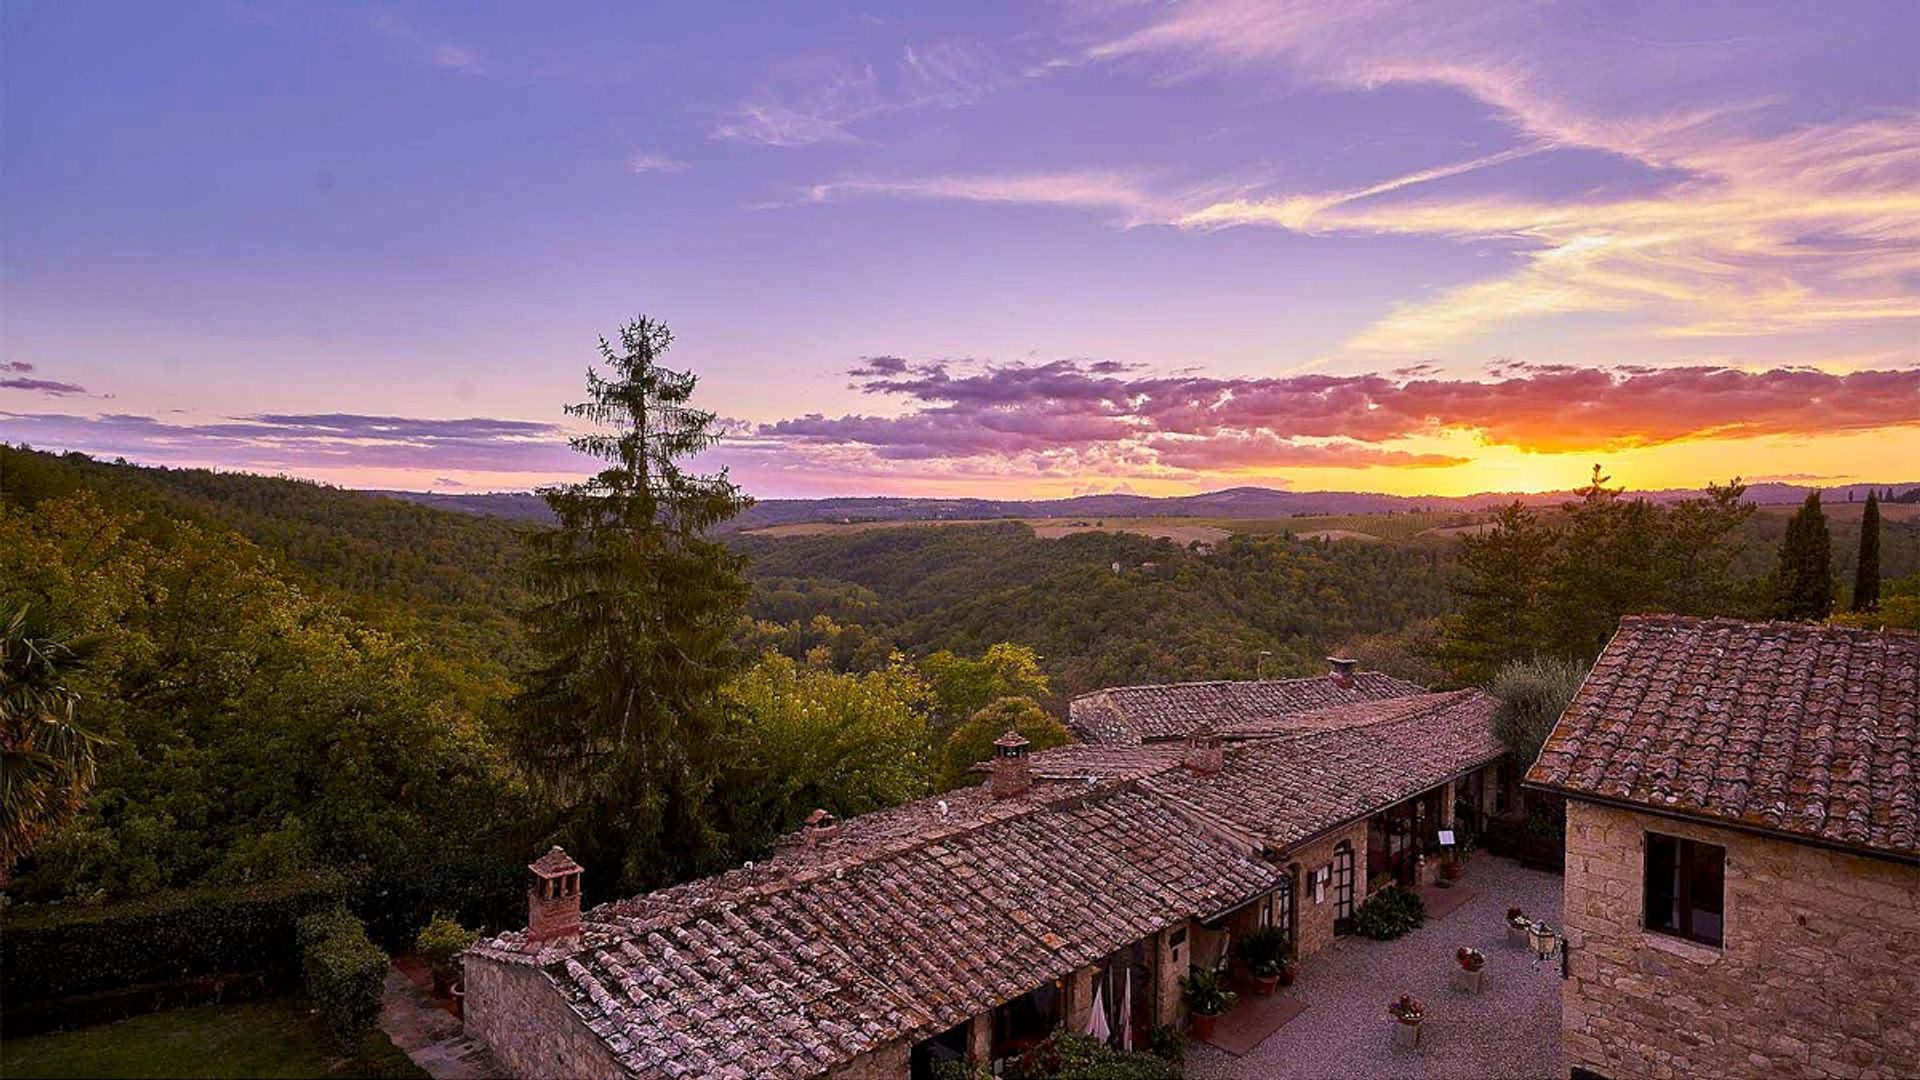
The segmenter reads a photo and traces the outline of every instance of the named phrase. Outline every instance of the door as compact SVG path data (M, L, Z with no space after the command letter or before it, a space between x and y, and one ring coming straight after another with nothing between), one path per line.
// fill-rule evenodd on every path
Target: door
M1335 927L1336 933L1350 933L1355 903L1355 879L1354 852L1350 842L1342 841L1335 846L1332 873L1333 878Z

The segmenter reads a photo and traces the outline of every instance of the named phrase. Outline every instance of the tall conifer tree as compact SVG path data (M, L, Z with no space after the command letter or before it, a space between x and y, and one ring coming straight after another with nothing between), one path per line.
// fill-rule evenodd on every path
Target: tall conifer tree
M1805 620L1826 619L1833 611L1833 593L1831 558L1831 538L1817 491L1808 495L1805 504L1791 518L1780 550L1776 584L1777 613L1783 618Z
M706 805L723 753L722 686L739 665L729 642L747 595L740 559L706 534L750 505L726 474L689 474L681 463L718 441L714 414L690 406L697 379L658 364L673 338L665 325L642 317L620 329L618 348L603 339L598 343L605 372L588 369L588 400L565 410L602 428L570 440L571 447L606 464L587 481L541 490L559 525L536 539L530 576L539 602L529 613L530 637L540 658L516 704L516 748L559 812L556 832L585 864L619 871L597 875L600 882L628 890L656 885L717 865L724 849Z
M1880 537L1880 511L1876 494L1870 492L1863 510L1859 551L1851 607L1854 612L1872 611L1878 607L1880 595L1880 572L1879 559Z

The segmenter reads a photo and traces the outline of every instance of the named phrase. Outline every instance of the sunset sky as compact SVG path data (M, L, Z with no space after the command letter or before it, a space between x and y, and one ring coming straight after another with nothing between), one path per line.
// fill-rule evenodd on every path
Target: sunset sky
M1920 481L1920 4L1415 2L951 4L258 4L13 3L2 8L4 308L0 310L0 440L150 462L286 473L354 486L469 491L527 488L587 471L562 444L596 339L641 312L668 321L679 339L668 360L691 370L732 435L714 456L755 495L1180 493L1242 484L1440 494L1571 487L1598 461L1631 487L1693 486L1734 475L1818 483Z

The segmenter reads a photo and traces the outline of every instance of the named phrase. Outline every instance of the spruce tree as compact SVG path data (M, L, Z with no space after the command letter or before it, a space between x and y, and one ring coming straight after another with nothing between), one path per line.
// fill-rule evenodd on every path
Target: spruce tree
M690 406L697 379L658 364L673 338L665 325L643 317L621 328L618 349L602 338L599 347L605 370L587 372L588 400L565 411L602 429L570 439L571 447L606 464L592 479L541 490L559 525L536 538L530 575L537 601L528 616L531 641L540 658L515 705L514 744L557 813L555 833L605 886L634 891L717 866L725 851L706 804L724 753L722 686L739 666L729 641L747 599L741 560L706 534L751 504L725 474L693 475L680 464L718 441L714 414Z
M1860 543L1851 607L1854 612L1865 612L1874 610L1879 606L1880 588L1879 550L1880 546L1880 512L1877 496L1870 491L1863 510Z
M1823 620L1832 613L1833 603L1830 534L1817 491L1809 494L1802 508L1790 519L1780 552L1776 583L1776 606L1779 617L1800 620Z

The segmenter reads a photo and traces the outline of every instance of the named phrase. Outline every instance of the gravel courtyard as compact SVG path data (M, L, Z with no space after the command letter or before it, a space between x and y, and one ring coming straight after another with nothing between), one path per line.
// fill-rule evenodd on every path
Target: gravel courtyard
M1500 1077L1559 1078L1567 1075L1560 1047L1560 980L1557 960L1533 968L1533 955L1507 941L1505 913L1511 905L1559 926L1562 879L1483 854L1473 860L1461 882L1474 893L1460 908L1391 943L1345 936L1303 964L1292 993L1307 1009L1241 1058L1196 1041L1189 1046L1186 1075L1193 1080L1352 1080L1412 1077ZM1398 1047L1387 1005L1402 993L1412 993L1428 1010L1419 1050ZM1469 996L1450 989L1459 946L1476 947L1487 955L1482 994Z

